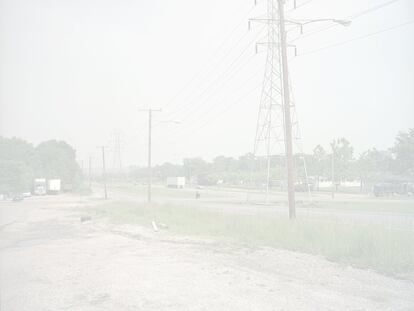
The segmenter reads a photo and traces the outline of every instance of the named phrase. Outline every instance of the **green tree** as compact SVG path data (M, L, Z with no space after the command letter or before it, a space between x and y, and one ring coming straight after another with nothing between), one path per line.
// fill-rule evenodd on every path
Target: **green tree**
M243 155L238 158L238 166L239 170L244 171L251 171L257 169L257 160L254 154L252 153L248 153L244 155Z
M309 157L309 174L312 175L316 176L316 184L319 189L319 184L321 176L327 176L329 171L329 158L326 151L325 150L321 145L317 145L313 150L313 153L311 157Z
M184 171L183 166L175 164L169 163L168 162L156 167L155 167L154 171L157 171L156 175L158 175L161 180L165 180L168 177L180 176L184 176Z
M211 167L210 177L214 180L223 180L227 183L237 183L241 182L244 178L242 172L239 168L239 164L238 160L231 157L219 156L213 160Z
M33 169L34 150L32 145L23 140L16 138L8 138L0 137L0 192L4 193L30 191L34 174Z
M392 159L391 154L386 151L380 151L374 148L366 151L360 155L358 159L355 164L355 170L361 181L361 190L367 183L371 183L380 181L389 174L390 166Z
M64 184L77 184L79 181L81 173L78 163L76 161L76 152L70 145L63 141L50 140L39 144L35 149L35 170L36 176L48 178L60 178Z
M392 167L393 171L397 174L403 175L414 176L414 128L410 128L407 132L400 132L396 138L393 148L390 148L395 160Z
M187 180L191 182L192 178L194 177L198 179L201 175L205 176L209 171L210 165L205 161L201 158L197 157L199 158L187 158L183 159L183 164L184 170Z
M348 140L344 138L338 138L340 139L333 140L330 145L332 150L334 159L335 181L340 182L345 179L352 178L351 167L353 159L353 148Z

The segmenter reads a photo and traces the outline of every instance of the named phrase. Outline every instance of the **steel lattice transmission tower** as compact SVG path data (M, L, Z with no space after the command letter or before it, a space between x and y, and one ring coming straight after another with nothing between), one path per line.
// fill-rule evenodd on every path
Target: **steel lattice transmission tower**
M250 19L249 26L251 21L262 22L267 23L268 32L267 37L267 42L260 42L256 45L263 45L267 46L267 58L258 118L254 150L255 156L259 153L260 147L264 146L267 159L268 172L267 177L267 196L269 192L269 188L271 167L271 157L275 152L275 147L279 145L283 145L286 162L289 214L289 218L295 218L295 201L294 180L295 172L294 164L293 143L294 139L299 139L299 128L294 103L291 97L291 93L289 76L287 48L288 49L286 25L293 26L300 29L302 34L304 25L314 23L329 22L341 25L346 27L351 25L351 21L331 18L326 18L302 21L292 20L285 19L285 4L286 0L267 0L267 18ZM296 7L296 1L293 1L294 7Z
M111 145L113 153L113 169L118 170L119 170L120 173L122 170L122 134L120 130L115 130L112 134L111 141Z
M263 22L267 24L267 42L258 42L257 46L262 45L267 47L266 63L261 96L257 124L254 148L254 155L261 155L265 154L267 158L267 189L266 201L268 201L269 190L271 174L271 157L277 154L285 154L286 158L289 211L290 218L295 218L295 199L293 179L294 173L292 122L289 79L288 74L286 33L284 15L284 0L267 0L267 18L251 19L251 21Z

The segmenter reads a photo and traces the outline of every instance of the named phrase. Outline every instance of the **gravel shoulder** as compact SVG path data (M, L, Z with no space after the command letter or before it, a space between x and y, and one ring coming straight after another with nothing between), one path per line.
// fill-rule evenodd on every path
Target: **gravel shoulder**
M32 198L20 203L0 202L0 216L8 221L2 222L0 244L0 310L46 310L414 310L414 283L384 276L374 272L346 267L329 262L320 257L269 248L238 247L234 245L214 241L172 236L167 231L155 232L138 226L110 224L101 218L81 221L87 208L97 204L97 199L66 196Z

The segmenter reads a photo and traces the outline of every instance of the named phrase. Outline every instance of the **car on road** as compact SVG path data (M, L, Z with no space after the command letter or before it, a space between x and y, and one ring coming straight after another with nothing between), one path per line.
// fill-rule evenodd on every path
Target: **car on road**
M23 201L24 197L23 194L16 194L12 197L12 201L16 202L21 201Z
M297 184L296 182L294 186L295 190L295 191L300 192L313 191L315 187L315 185L313 183L309 182L308 183L304 182L298 182Z

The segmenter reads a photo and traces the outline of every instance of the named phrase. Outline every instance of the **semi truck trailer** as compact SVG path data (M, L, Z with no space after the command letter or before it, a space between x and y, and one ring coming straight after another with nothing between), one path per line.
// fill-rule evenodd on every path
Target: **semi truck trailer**
M167 187L174 188L176 188L181 189L185 187L185 177L168 177L167 180Z
M48 182L48 188L47 190L48 194L59 194L61 191L61 180L59 179L49 179Z

